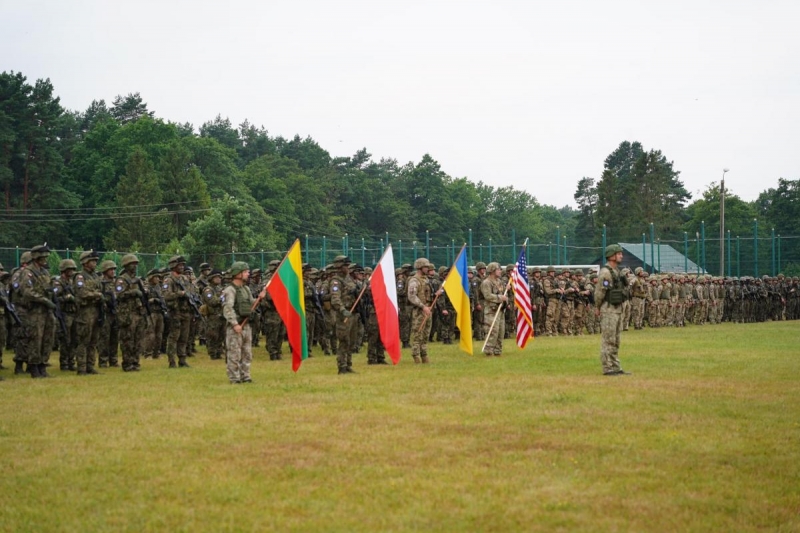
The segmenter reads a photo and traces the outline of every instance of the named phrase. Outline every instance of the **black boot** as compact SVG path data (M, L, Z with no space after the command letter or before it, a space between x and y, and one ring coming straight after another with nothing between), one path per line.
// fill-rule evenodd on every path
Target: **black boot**
M190 365L184 360L183 360L179 362L179 367L186 368L190 368Z
M18 375L26 373L25 372L24 367L24 363L20 361L15 361L14 375Z
M40 367L41 366L37 365L28 364L28 369L30 374L32 378L36 379L37 378L42 378L45 377L41 375L40 370L39 371Z
M46 369L47 365L45 364L40 364L39 367L39 372L41 376L41 377L48 378L52 377L52 376L48 374Z
M344 366L339 366L338 373L340 375L349 373L347 371L347 368Z
M345 369L347 374L348 373L356 374L356 373L352 368L351 366L347 366Z

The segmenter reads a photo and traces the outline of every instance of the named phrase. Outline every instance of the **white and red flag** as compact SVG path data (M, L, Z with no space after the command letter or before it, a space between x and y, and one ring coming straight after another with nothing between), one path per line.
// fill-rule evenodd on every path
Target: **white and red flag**
M399 327L399 318L395 272L392 248L390 243L370 277L370 286L379 328L381 340L393 363L398 365L401 355L401 351Z

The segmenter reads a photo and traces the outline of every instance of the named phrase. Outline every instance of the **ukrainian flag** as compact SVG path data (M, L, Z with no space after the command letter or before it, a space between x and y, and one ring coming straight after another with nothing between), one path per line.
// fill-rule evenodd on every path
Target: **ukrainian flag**
M456 319L456 324L460 332L460 348L471 355L473 354L472 338L471 315L469 296L469 282L467 274L467 259L465 251L467 247L463 246L443 285L445 291L457 313Z

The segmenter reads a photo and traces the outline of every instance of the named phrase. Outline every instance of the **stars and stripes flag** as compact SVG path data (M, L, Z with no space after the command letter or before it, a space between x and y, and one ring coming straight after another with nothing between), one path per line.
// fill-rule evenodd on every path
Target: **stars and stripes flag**
M514 300L516 311L516 337L517 345L521 348L525 347L529 338L533 338L532 311L531 300L527 269L526 254L526 247L524 244L512 273L512 286L514 293Z

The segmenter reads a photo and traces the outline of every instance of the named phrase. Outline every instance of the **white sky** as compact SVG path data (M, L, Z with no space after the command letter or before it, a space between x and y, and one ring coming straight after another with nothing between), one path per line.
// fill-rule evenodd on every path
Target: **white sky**
M0 70L23 72L30 82L49 76L65 108L83 110L94 100L138 91L159 118L200 125L220 114L236 125L246 118L274 135L312 137L334 156L348 156L365 146L377 162L382 156L417 162L429 152L450 176L528 190L544 205L574 205L573 195L580 177L600 178L604 159L624 140L641 142L646 149L659 149L672 161L695 199L729 167L725 185L734 194L751 201L781 178L800 179L800 115L800 1L552 1L389 0L199 1L0 0Z

